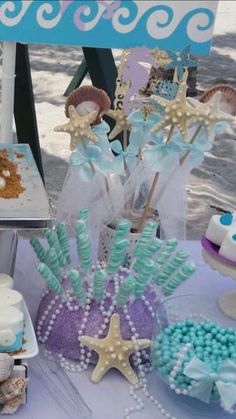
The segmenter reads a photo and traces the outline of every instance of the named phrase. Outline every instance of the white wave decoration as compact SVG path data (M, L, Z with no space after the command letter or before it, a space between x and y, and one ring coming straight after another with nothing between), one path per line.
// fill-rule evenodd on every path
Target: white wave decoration
M15 13L18 8L19 10L19 5L20 1L16 2L12 1L7 1L3 3L0 7L0 21L6 26L14 26L18 24L21 20L33 2L33 0L23 0L25 1L21 1L21 6L22 6L19 13L15 16L14 17L14 11ZM13 16L12 17L8 17L6 13L8 12L13 14Z
M188 23L187 28L187 32L189 37L192 41L199 42L203 42L201 43L208 41L212 36L212 26L210 18L206 13L201 13L201 12L191 17L191 18Z
M84 22L81 19L82 16L90 17L89 16L92 12L92 10L93 6L85 5L87 6L80 6L76 11L74 15L74 21L77 27L78 28L83 30L84 31L89 31L93 29L97 24L106 9L106 5L100 4L102 3L98 3L95 5L94 3L94 8L96 5L97 9L97 13L94 19L93 19L88 22Z
M51 29L57 25L60 21L63 15L60 8L59 8L58 7L58 3L56 2L55 1L53 6L51 3L45 3L40 6L37 11L37 16L36 16L38 24L43 28L47 29ZM58 9L58 13L54 18L50 19L49 18L45 19L44 16L45 14L49 15L53 13L57 7Z
M157 3L150 1L146 2L142 1L134 1L134 8L136 4L137 9L137 13L135 17L131 22L122 24L120 21L121 18L128 20L131 16L132 10L131 12L131 8L123 6L116 10L113 16L112 21L113 26L116 31L122 33L128 33L134 30L137 24L143 15L150 7L150 3Z

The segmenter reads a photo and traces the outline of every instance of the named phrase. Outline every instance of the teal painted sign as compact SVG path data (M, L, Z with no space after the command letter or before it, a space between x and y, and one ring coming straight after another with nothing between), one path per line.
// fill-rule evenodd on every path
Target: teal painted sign
M119 48L129 48L141 46L164 49L179 50L186 45L191 45L191 53L196 54L209 54L217 5L218 1L167 1L163 0L159 1L137 1L133 0L113 1L103 1L55 0L51 1L23 0L15 1L0 1L0 39L4 41L14 41L30 43L38 43L76 45L88 47Z

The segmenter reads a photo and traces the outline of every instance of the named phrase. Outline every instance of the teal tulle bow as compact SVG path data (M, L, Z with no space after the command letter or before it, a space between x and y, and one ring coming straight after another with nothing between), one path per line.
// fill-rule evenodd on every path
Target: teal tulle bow
M211 150L212 146L213 146L213 142L209 140L205 134L205 131L203 130L201 135L192 143L188 143L184 141L180 135L178 133L174 135L173 141L176 145L177 144L182 151L181 156L182 158L188 151L189 153L189 158L191 161L192 165L196 166L197 165L204 159L204 156L205 152Z
M198 358L194 357L185 367L183 373L194 381L192 388L189 393L190 395L199 399L205 402L209 402L212 392L214 385L215 385L219 393L222 404L225 410L228 411L233 407L236 402L236 364L228 359L223 362L220 366L217 373L213 372L210 367Z
M98 146L103 150L101 151L105 151L105 152L109 150L110 146L107 134L110 130L110 128L108 124L104 121L102 119L102 121L100 124L96 125L92 128L93 131L97 137L97 146Z
M118 139L110 143L111 150L115 152L117 155L113 160L113 165L114 171L118 174L122 176L126 176L125 167L125 163L129 169L130 171L134 165L136 161L136 154L133 149L132 145L128 146L126 150L123 150L121 142Z
M181 147L173 141L169 141L171 142L158 144L153 146L149 146L143 150L142 155L145 162L150 169L155 172L167 172L172 169L174 164L176 160L177 155L181 152Z
M95 145L88 145L86 148L86 152L85 154L81 152L77 149L76 151L71 154L70 161L71 166L79 166L81 179L85 181L90 182L94 176L96 171L97 170L105 176L110 172L111 168L111 162L103 158L102 152L101 148Z
M128 118L129 122L133 125L130 133L129 140L130 145L132 145L134 153L136 153L146 144L151 141L155 138L156 134L151 134L150 131L152 127L160 121L161 116L154 112L147 116L147 118L144 118L144 113L139 110L132 112Z

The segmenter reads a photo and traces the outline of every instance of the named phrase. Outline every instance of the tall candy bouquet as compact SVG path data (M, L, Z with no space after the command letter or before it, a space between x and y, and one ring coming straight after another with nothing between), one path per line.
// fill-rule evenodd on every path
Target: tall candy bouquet
M86 206L90 211L92 223L101 231L104 224L113 228L121 217L127 217L132 223L132 231L137 233L141 231L146 220L159 218L165 237L185 238L186 202L186 182L191 170L203 161L205 152L210 151L216 133L224 131L227 124L233 121L234 117L223 112L220 107L221 94L217 89L208 101L203 103L195 99L186 97L188 68L197 66L196 61L189 58L190 48L186 47L178 53L140 48L123 52L118 72L115 100L111 110L110 101L105 92L91 86L81 87L75 90L67 100L65 112L69 119L68 123L56 128L56 130L68 132L71 137L71 150L70 167L59 202L57 217L72 222L76 219L79 208ZM148 99L140 94L141 89L148 81L147 63L155 67L161 67L166 70L173 69L173 80L160 80L153 89L153 93ZM112 118L115 124L112 131L102 117L105 114Z

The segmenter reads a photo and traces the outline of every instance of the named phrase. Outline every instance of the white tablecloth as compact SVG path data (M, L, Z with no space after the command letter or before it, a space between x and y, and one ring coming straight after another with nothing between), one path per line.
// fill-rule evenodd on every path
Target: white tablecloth
M94 419L121 419L125 408L134 404L128 393L129 384L117 373L112 371L106 375L102 381L98 384L94 384L90 382L89 378L91 370L81 374L69 374L69 376L86 402L92 410ZM170 414L175 416L179 419L195 419L209 417L216 419L232 418L236 418L236 415L230 416L219 409L217 405L209 407L200 402L185 397L177 396L154 374L149 374L149 382L150 392L162 402ZM210 295L217 299L226 291L235 290L236 284L229 278L224 278L217 273L206 266L202 258L200 242L187 241L181 246L190 251L192 257L198 268L196 274L176 291L175 295L198 293L197 294ZM36 261L28 241L24 240L19 241L15 273L15 278L16 288L23 293L33 319L35 318L41 292L44 284L35 267ZM45 418L56 419L67 419L63 413L55 412L54 409L56 401L52 398L50 404L50 413L46 404L37 402L37 390L30 391L31 385L29 381L29 397L28 404L15 415L18 419L41 419ZM133 414L133 419L162 419L163 416L157 408L151 403L147 401L145 410L139 413ZM76 261L76 255L75 248L73 245L73 257Z

